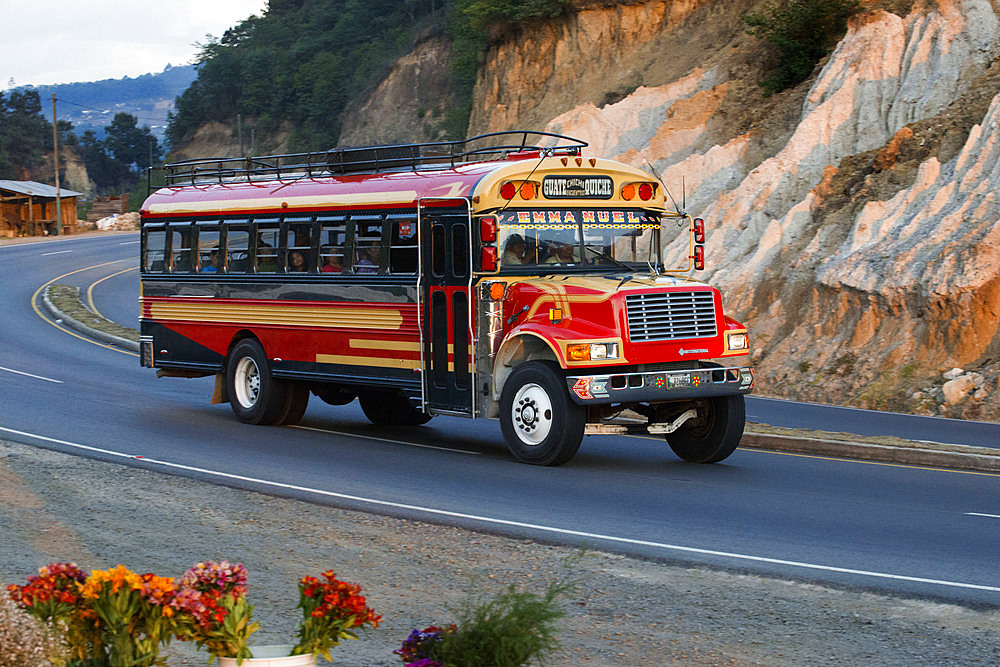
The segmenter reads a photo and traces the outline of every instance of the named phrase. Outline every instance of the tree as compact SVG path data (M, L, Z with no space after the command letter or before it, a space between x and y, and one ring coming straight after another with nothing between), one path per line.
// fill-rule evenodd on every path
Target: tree
M136 117L126 113L117 113L109 127L105 127L105 137L101 140L93 131L87 130L79 142L79 151L89 174L102 195L134 189L146 169L161 160L163 150L147 125L139 129Z
M51 125L42 115L39 94L34 90L18 91L11 91L8 100L0 92L0 178L26 179L32 169L44 163L46 151L51 144Z

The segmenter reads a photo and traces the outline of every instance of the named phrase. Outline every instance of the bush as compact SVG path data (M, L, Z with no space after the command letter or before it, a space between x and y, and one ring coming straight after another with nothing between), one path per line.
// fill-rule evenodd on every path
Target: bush
M782 0L777 4L769 4L760 12L752 12L745 15L742 20L749 26L748 33L765 41L775 49L777 57L777 66L775 72L761 84L767 95L789 88L803 81L811 74L816 63L828 53L831 47L846 30L848 18L862 9L859 0Z
M37 666L66 664L67 648L57 632L47 627L44 623L21 610L4 592L0 592L0 667L23 667L27 665Z

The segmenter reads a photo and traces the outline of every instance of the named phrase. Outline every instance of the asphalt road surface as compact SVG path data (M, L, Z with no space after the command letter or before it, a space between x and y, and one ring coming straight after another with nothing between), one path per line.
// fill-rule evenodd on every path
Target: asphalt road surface
M556 469L515 464L506 453L497 422L438 417L423 427L388 429L369 425L356 404L334 408L314 399L298 427L253 427L237 422L227 405L210 405L212 379L157 379L133 354L89 341L48 320L37 307L39 290L50 281L80 285L83 299L108 318L134 327L137 316L136 234L0 246L0 283L4 288L0 333L0 437L102 459L322 503L624 553L973 604L1000 605L1000 475L841 460L740 449L723 463L705 466L682 463L658 437L588 436L574 460ZM779 425L884 434L988 446L1000 443L1000 426L756 399L747 406L751 420Z

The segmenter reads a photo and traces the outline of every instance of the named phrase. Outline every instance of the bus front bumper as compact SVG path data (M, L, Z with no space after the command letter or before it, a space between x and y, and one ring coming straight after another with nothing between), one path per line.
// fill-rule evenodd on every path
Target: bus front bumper
M714 367L681 370L592 375L570 375L566 377L569 394L576 403L583 405L618 403L658 403L686 399L751 393L754 382L754 371L752 367Z

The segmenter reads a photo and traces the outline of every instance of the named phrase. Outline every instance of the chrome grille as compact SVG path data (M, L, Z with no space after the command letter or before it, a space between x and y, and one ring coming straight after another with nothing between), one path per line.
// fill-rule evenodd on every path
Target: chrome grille
M637 342L716 337L717 333L715 308L713 292L708 290L677 292L647 293L626 295L626 303L630 341Z

